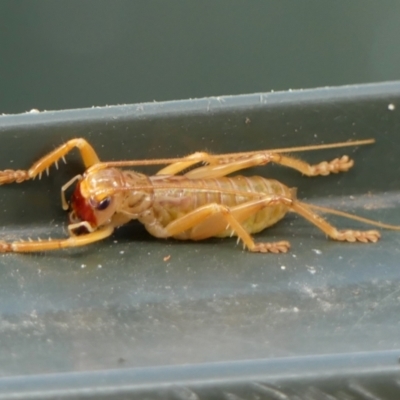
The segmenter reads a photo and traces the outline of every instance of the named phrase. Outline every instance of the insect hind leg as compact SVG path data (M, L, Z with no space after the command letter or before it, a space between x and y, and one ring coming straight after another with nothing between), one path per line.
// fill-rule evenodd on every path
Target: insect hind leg
M374 243L378 241L380 237L380 233L375 230L360 231L356 230L339 230L330 224L324 219L317 214L312 211L310 207L307 206L307 204L294 200L290 208L294 211L302 216L310 222L315 225L333 240L352 242L357 242L367 243L372 242Z

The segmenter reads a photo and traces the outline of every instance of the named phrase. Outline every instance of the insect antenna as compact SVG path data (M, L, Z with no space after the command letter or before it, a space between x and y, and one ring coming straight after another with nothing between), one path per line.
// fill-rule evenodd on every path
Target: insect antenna
M297 152L327 149L349 147L371 144L375 142L375 139L367 139L363 140L336 143L316 145L271 149L245 152L241 152L218 154L209 154L213 158L224 158L234 156L234 157L249 156L262 153L284 153L291 152L289 153ZM187 157L180 157L176 158L150 159L101 162L97 163L88 169L88 171L94 171L100 169L112 167L126 167L139 166L162 165L180 162L189 162L194 160ZM204 160L199 159L199 163Z
M371 144L375 143L375 139L366 139L364 140L353 141L334 143L329 144L313 145L301 146L284 148L280 148L268 150L269 152L278 153L284 153L291 152L289 153L298 152L329 149L337 148L350 147ZM255 152L247 152L251 154ZM241 153L244 155L247 153Z

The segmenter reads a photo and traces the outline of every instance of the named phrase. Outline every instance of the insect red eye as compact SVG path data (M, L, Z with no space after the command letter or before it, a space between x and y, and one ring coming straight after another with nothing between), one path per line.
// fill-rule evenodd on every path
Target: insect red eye
M97 210L101 211L106 209L111 203L111 199L110 197L106 197L106 198L102 200L95 206L96 210Z

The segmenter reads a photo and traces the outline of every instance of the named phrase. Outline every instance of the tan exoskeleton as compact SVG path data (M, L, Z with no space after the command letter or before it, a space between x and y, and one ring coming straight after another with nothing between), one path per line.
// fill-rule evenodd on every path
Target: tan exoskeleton
M72 209L70 213L69 238L40 241L0 242L0 252L33 252L80 246L99 241L111 235L115 228L133 219L139 220L150 234L159 238L169 238L200 240L212 237L237 236L251 252L286 252L290 246L287 241L260 243L255 243L250 234L259 232L279 221L289 211L297 212L334 240L353 242L376 242L380 236L379 231L338 230L318 215L315 211L332 213L385 228L399 230L400 228L358 217L342 212L304 203L297 200L295 191L275 180L259 177L225 176L240 170L272 162L293 168L308 176L326 175L346 171L353 166L353 161L346 156L314 165L310 165L302 161L283 154L289 152L360 145L374 143L373 139L326 145L215 155L199 152L183 158L133 161L101 162L93 148L86 140L80 138L70 140L42 158L28 170L10 170L0 171L0 185L15 182L19 183L40 176L76 147L80 151L86 170L83 175L76 176L62 187L62 202L64 210L69 208L65 198L65 192L73 183L77 182L70 204ZM152 177L130 170L120 169L128 166L169 164ZM176 175L199 163L203 165L181 175ZM77 235L83 230L84 234Z

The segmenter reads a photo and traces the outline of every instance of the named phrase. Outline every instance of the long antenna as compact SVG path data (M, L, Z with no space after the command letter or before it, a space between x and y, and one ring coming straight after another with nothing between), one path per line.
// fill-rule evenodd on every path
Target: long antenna
M296 152L305 151L318 150L336 148L349 147L363 145L371 144L375 143L375 139L366 139L364 140L353 141L327 144L317 145L305 146L286 148L281 148L269 150L271 152L278 152L282 153L287 152Z
M336 143L316 145L282 148L263 150L259 150L247 152L241 152L218 154L210 154L210 156L217 158L237 156L248 156L265 152L280 153L307 151L329 149L336 148L351 147L375 143L375 139L366 139L364 140L352 141ZM182 162L189 162L194 160L186 157L181 157L177 158L153 159L133 160L119 161L101 162L90 168L96 170L97 168L112 167L142 166L151 165L161 165Z

